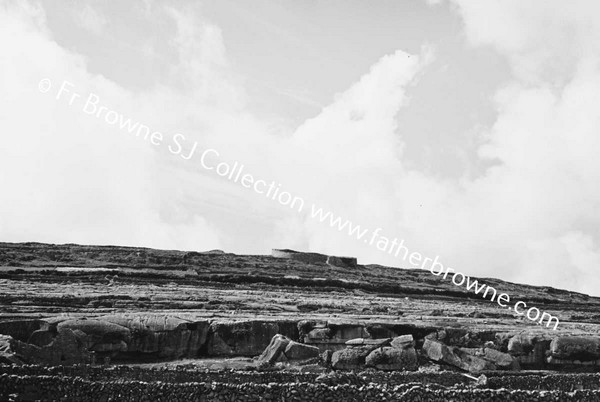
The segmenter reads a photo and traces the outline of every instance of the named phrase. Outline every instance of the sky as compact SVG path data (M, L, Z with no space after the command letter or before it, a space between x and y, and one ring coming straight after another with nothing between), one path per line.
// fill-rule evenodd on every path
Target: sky
M0 0L0 189L0 241L126 245L199 251L217 248L236 253L269 254L272 248L287 248L358 257L359 262L411 268L412 264L314 218L308 205L316 205L357 225L403 241L407 247L468 275L562 288L600 296L600 107L600 26L597 1L511 0L252 1L22 1ZM207 149L216 150L211 163L243 164L245 171L307 201L300 212L208 170L200 156ZM121 123L128 118L156 134L153 142Z

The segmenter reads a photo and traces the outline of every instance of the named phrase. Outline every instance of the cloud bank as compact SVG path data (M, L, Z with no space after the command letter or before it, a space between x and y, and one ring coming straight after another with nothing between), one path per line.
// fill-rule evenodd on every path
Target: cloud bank
M0 81L1 113L0 186L4 190L0 202L0 239L8 241L36 241L134 245L199 250L219 247L236 252L264 253L271 247L299 247L327 253L357 255L362 263L378 262L398 266L408 265L331 228L280 206L202 169L197 158L187 161L113 128L36 89L41 77L58 83L65 79L75 84L79 93L96 93L111 107L169 135L184 133L187 145L218 149L226 161L240 161L257 177L280 182L284 188L373 230L379 226L391 237L403 238L410 247L470 275L491 276L513 281L555 286L599 295L597 271L600 265L600 162L596 155L600 147L600 78L597 12L594 2L492 2L454 1L452 6L461 16L469 46L492 47L509 61L514 76L493 95L498 117L493 125L479 131L478 174L445 179L413 169L404 162L407 150L403 138L407 129L397 117L399 109L410 108L410 93L435 57L435 49L425 46L419 55L397 51L381 58L360 79L297 129L278 127L251 114L246 107L247 95L229 62L221 30L203 19L197 10L152 6L152 12L172 21L176 29L170 42L177 56L157 85L137 92L91 72L85 57L54 42L41 5L0 5L1 64L5 69ZM87 7L77 15L99 22L91 26L97 35L107 23L105 17Z

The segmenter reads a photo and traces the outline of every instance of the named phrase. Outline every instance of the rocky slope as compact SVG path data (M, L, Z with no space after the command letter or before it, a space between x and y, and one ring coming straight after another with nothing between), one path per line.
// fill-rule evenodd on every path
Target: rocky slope
M532 391L543 400L579 400L569 393L577 391L580 398L596 398L600 383L595 375L566 373L600 372L600 299L559 289L521 285L488 278L481 281L560 318L560 326L555 332L422 270L398 269L374 265L342 266L266 256L242 256L215 251L204 253L123 247L0 243L0 363L14 364L3 368L0 400L13 393L19 398L52 394L68 388L75 392L103 387L108 394L127 392L142 396L162 377L153 370L175 365L178 372L198 375L196 383L222 383L227 395L258 392L263 383L252 376L240 390L230 385L236 384L238 373L285 373L272 400L291 399L303 392L285 384L298 382L310 371L318 375L331 375L333 379L315 385L322 394L337 400L335 388L363 396L385 394L391 399L410 394L416 399L447 399L452 395L459 401L473 391L482 400L495 395L507 399L498 389L504 386L514 389L517 400ZM396 373L401 376L396 388L387 380L368 390L364 385L346 384L340 379L344 370ZM100 377L80 377L77 370L55 382L42 366L64 367L74 364L84 364ZM135 366L137 371L124 390L115 385L110 368L100 368L98 364ZM542 377L550 374L532 370L546 370L565 380L549 381L546 395L524 384L521 375L528 373ZM434 386L438 369L469 373L472 378ZM164 378L175 393L190 391L164 371ZM36 380L43 377L51 390L36 392ZM208 385L203 392L217 399L221 395ZM507 379L503 386L493 387L494 378ZM276 358L260 359L270 349ZM130 391L142 387L146 392ZM414 388L403 386L413 381Z

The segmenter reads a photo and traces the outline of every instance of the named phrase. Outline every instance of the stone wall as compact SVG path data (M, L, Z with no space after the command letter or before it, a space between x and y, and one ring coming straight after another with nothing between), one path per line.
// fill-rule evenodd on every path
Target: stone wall
M193 369L155 368L144 368L137 366L115 366L107 367L86 365L45 367L36 365L10 366L0 364L0 376L33 377L54 377L61 378L76 377L89 382L135 381L148 383L161 381L175 384L197 382L209 383L214 382L237 384L251 383L260 384L301 382L301 383L318 383L332 386L344 384L360 387L373 383L394 386L410 383L425 383L445 387L467 387L474 384L473 380L457 372L448 371L432 372L389 372L370 370L355 372L331 371L325 374L294 372L296 371L245 371L225 370L213 371ZM573 391L580 389L600 390L600 373L566 373L542 373L534 374L521 372L501 373L488 371L486 388L495 389L508 388L524 390Z
M401 385L392 386L385 384L352 385L348 384L329 385L325 384L304 382L259 384L251 382L238 384L227 382L196 382L176 383L129 381L115 380L107 382L94 382L76 378L68 378L56 376L21 376L2 374L0 378L0 400L9 400L11 395L18 395L20 400L66 400L89 401L124 400L135 401L188 401L192 400L223 401L233 400L246 401L385 401L401 400L406 401L498 401L597 401L600 397L600 390L560 391L542 391L491 389L480 389L469 387L449 389L435 384L406 383Z
M357 267L357 259L354 257L332 256L317 253L303 252L287 249L272 249L272 256L276 258L281 258L313 264L325 264L336 267L352 268Z

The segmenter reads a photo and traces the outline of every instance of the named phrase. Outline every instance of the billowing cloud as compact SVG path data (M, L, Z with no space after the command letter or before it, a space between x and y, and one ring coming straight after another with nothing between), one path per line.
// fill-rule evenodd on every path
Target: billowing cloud
M594 20L598 6L593 1L567 5L563 2L532 3L457 1L468 39L475 46L492 46L510 61L514 78L498 90L494 100L498 115L494 125L480 132L479 164L481 173L474 178L442 179L403 167L402 127L394 126L394 114L402 105L400 94L410 79L398 87L389 82L380 87L376 84L402 70L399 65L383 60L323 113L300 128L298 134L322 161L312 173L312 181L336 212L372 229L382 227L389 236L405 239L412 249L431 257L439 255L446 264L471 275L494 276L513 281L548 285L598 294L597 257L600 253L599 211L600 207L600 160L595 156L600 147L600 112L598 108L600 89L599 49L597 40L599 26ZM309 220L311 246L330 252L344 252L361 256L363 261L380 261L395 265L409 265L341 234L335 236ZM351 100L356 93L380 114L373 125L368 124L368 113Z
M474 45L492 45L509 60L514 72L514 80L498 91L496 98L498 120L486 134L488 140L480 150L480 157L497 162L485 175L469 185L466 200L482 196L478 215L472 215L477 221L489 223L488 230L494 231L499 244L511 246L496 254L493 262L487 264L492 273L495 268L511 279L569 288L597 294L600 281L593 271L592 264L599 251L600 191L596 184L600 178L600 161L595 155L600 146L600 111L596 106L600 100L600 45L596 39L600 33L600 26L594 17L600 9L598 2L578 1L567 4L559 1L539 2L502 1L490 2L458 1L468 38ZM493 256L483 248L485 257ZM580 249L580 259L573 253Z
M380 228L390 238L404 239L407 246L469 275L494 276L513 281L549 285L598 294L597 272L600 255L600 160L596 155L600 147L600 80L597 12L595 2L505 2L455 1L470 45L492 47L509 61L513 75L493 96L497 117L494 124L478 131L477 173L451 178L417 170L406 163L407 148L404 138L408 130L397 117L400 109L410 107L411 93L434 58L432 49L425 46L419 55L397 50L374 62L370 70L313 117L295 129L276 126L249 113L242 80L233 72L220 28L204 20L198 10L149 5L148 13L172 22L168 67L153 86L137 92L91 70L85 56L59 46L52 38L42 6L0 6L0 64L4 70L0 80L0 125L3 131L0 150L1 188L0 240L123 244L198 250L219 247L235 252L264 253L271 247L295 247L356 256L364 263L378 262L398 266L409 264L309 217L311 202L370 230ZM257 178L274 181L307 201L307 209L300 214L202 168L198 154L207 147L219 150L222 161L242 163ZM97 95L104 106L164 134L164 140L158 147L105 121L81 110L90 92ZM183 133L187 152L197 143L197 155L188 161L168 151L175 133ZM42 77L52 80L52 90L41 94L37 87ZM56 92L65 79L74 85L57 100ZM146 43L144 53L156 58L161 52ZM423 118L436 119L434 98L431 113ZM69 105L73 92L82 95ZM99 22L105 18L95 9Z
M175 208L169 207L178 196L177 192L169 193L169 178L157 149L145 141L107 123L106 112L98 115L84 111L88 95L95 93L101 105L156 129L168 126L168 113L156 113L169 96L162 88L141 95L130 92L100 75L89 74L85 58L59 47L53 40L46 25L44 12L39 6L11 3L0 7L0 40L1 44L0 63L3 67L0 84L0 100L2 136L0 151L0 184L2 188L0 233L3 240L93 243L198 249L219 247L219 234L202 216L188 213L173 217ZM38 91L38 84L43 78L51 81L51 87L45 94ZM60 87L64 81L69 82L59 96Z

